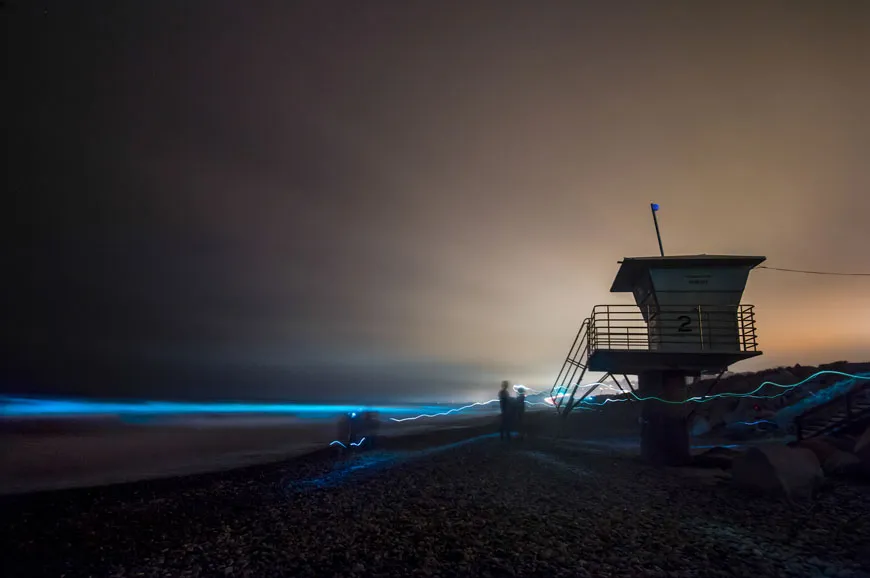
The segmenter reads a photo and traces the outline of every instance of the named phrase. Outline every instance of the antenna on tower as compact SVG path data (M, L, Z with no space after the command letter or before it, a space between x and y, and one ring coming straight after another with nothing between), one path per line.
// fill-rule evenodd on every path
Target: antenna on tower
M650 206L655 227L657 238L661 256L664 257L664 253L662 243L659 227L656 214L659 209L659 205L656 203L651 203Z

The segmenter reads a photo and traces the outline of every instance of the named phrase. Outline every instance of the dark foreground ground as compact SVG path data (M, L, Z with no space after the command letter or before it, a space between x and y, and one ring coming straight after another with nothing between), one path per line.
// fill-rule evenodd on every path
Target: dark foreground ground
M796 576L870 576L870 488L840 485L828 488L812 506L789 505L751 496L723 484L675 470L655 471L627 457L546 440L504 445L490 435L435 448L395 447L339 459L327 455L212 475L1 499L0 576L514 576Z

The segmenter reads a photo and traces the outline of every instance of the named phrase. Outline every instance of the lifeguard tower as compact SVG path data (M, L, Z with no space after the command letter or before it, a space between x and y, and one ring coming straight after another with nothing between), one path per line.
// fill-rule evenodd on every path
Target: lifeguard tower
M641 443L642 456L650 462L665 465L679 465L690 460L686 406L678 403L692 396L688 378L710 373L722 374L730 364L759 355L753 306L740 303L750 271L764 261L765 256L693 255L626 258L622 260L610 292L633 294L636 305L597 305L583 322L551 393L554 403L561 414L566 415L596 388L591 387L577 395L586 371L603 372L622 389L615 376L638 375L636 395L642 398L655 397L665 401L643 400Z

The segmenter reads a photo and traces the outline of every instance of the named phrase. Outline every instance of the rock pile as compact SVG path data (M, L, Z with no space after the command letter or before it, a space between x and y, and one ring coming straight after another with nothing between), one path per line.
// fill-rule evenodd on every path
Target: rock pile
M853 446L849 441L843 446L842 441L835 438L813 438L799 442L796 446L812 451L817 458L825 474L832 477L840 476L845 477L861 477L864 469L860 458L849 450Z

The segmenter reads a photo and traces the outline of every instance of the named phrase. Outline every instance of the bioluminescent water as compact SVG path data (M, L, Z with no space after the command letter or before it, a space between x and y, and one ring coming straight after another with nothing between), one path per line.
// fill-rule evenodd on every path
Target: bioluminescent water
M178 402L151 400L133 401L121 401L70 399L50 399L15 397L0 397L0 417L64 417L110 415L124 416L185 415L207 414L214 415L263 414L295 415L307 417L332 416L354 412L372 411L390 415L418 415L422 412L443 410L442 406L432 405L376 406L337 404L211 402Z

